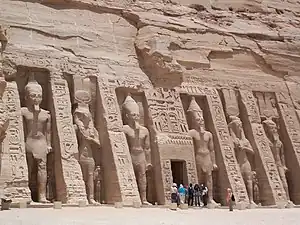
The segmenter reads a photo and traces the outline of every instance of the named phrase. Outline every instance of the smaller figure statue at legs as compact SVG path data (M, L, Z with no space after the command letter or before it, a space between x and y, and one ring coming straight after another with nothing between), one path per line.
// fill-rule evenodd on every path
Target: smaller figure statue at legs
M254 171L252 171L253 188L253 200L256 204L260 204L260 196L259 189L258 180L256 174L256 172Z
M26 152L26 157L28 166L29 182L30 187L31 191L37 187L38 197L38 201L42 203L48 202L46 199L47 171L47 154L52 151L51 142L51 118L49 112L40 108L40 106L42 99L42 88L34 79L33 74L29 77L29 81L25 88L25 98L27 107L21 107L21 112L23 117L25 136L26 140L25 144ZM36 169L37 171L37 180L36 177Z
M95 190L95 200L99 203L101 203L101 195L102 187L101 189L102 181L102 175L101 168L100 166L96 166L96 168L94 172L94 176Z
M128 123L128 125L124 125L123 130L126 135L129 148L133 165L134 172L136 177L139 191L141 200L144 205L152 205L147 200L146 196L147 192L147 183L146 172L152 168L150 150L150 140L149 133L147 128L139 124L139 107L133 98L129 94L123 103L123 107L125 111Z
M95 145L100 150L100 144L97 130L95 128L93 123L92 116L89 109L89 105L88 105L91 100L89 91L79 90L75 92L75 97L78 103L78 107L75 109L74 116L74 121L76 126L78 142L79 146L79 161L82 171L83 177L86 187L87 196L89 204L99 205L94 199L94 177L95 163L92 152L92 147Z
M201 109L197 103L194 97L193 97L189 106L188 111L191 115L194 127L194 129L191 129L187 134L194 139L195 151L196 164L198 176L199 178L199 182L203 182L200 180L203 176L205 177L206 185L208 189L208 204L212 204L216 206L220 205L213 200L213 190L212 171L218 169L215 160L215 154L214 150L213 137L211 132L205 130L205 126L203 117L203 113Z
M285 190L288 202L289 205L293 205L292 201L290 201L290 198L289 193L287 180L285 175L288 169L287 168L285 162L284 147L279 137L277 125L272 119L269 118L265 120L264 119L263 123L265 126L266 133L268 137L269 141L269 144L273 154L282 183Z
M252 206L256 206L256 205L253 200L253 184L252 177L253 179L251 166L247 156L247 153L254 154L253 148L250 144L250 142L246 139L243 128L242 123L239 117L234 116L230 116L230 121L229 125L228 125L231 136L233 140L237 160L239 164L241 170L242 176L246 185L250 203Z

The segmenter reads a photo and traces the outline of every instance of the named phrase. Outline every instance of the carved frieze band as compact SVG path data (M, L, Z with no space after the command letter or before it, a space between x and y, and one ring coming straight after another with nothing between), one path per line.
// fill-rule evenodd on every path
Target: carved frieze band
M267 185L264 185L264 192L269 193L268 196L264 195L265 200L264 201L268 204L274 204L279 201L286 200L286 196L275 162L272 152L270 148L268 139L265 134L263 126L261 123L260 115L256 100L252 92L253 91L241 90L239 92L243 103L246 109L248 115L249 121L251 124L253 136L253 141L255 145L256 152L256 156L260 159L259 165L262 165L264 171L260 171L259 178L264 182L268 182Z

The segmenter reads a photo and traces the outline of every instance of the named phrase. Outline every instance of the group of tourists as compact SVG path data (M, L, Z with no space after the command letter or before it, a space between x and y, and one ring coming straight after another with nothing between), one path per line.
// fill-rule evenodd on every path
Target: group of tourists
M177 203L178 205L183 204L187 204L190 206L197 206L202 207L206 205L206 199L208 191L208 188L203 184L194 184L194 186L191 182L188 187L188 185L179 184L179 188L176 183L173 183L171 190L171 202L173 203Z

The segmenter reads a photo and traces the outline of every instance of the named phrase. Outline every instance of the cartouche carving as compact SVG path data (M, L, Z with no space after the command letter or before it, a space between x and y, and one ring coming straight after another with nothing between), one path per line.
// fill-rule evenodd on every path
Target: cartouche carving
M127 117L128 125L124 125L123 130L126 135L129 148L133 165L134 172L136 177L141 200L144 205L151 205L147 200L146 196L147 182L146 175L146 171L152 168L151 160L151 156L150 141L149 132L147 128L139 124L140 113L139 112L139 106L132 97L128 95L125 100L123 104L123 108Z
M25 142L27 165L28 163L29 184L31 191L37 189L38 198L37 201L43 203L48 202L46 199L47 170L47 154L52 151L51 142L51 117L49 111L39 108L42 100L42 87L37 82L34 78L34 74L30 74L28 83L25 87L25 93L26 107L22 107L21 112L23 117L24 131L26 140ZM35 171L37 171L37 175L36 177Z
M252 147L250 143L245 136L242 123L239 117L235 116L230 116L230 122L228 125L231 137L233 141L237 160L239 164L244 181L245 182L249 198L250 204L255 205L253 198L253 176L250 162L249 161L247 155L247 153L254 155L254 152Z
M208 202L215 205L219 205L213 200L213 186L212 171L218 169L218 166L216 165L214 148L213 137L211 132L205 130L205 126L204 122L203 113L200 107L197 103L193 96L188 109L188 114L189 112L192 120L192 124L194 125L193 129L189 130L188 135L194 139L196 164L198 176L200 179L204 174L205 178L206 184L208 188Z
M100 145L98 132L95 128L93 122L92 116L89 109L89 104L91 100L90 92L83 90L77 90L75 93L75 99L78 101L78 105L74 112L74 120L77 133L78 142L79 146L79 161L83 175L83 179L85 183L87 196L89 204L93 204L95 205L100 204L95 201L94 196L94 178L95 162L93 156L93 145L99 149L100 149Z
M277 124L270 118L265 119L263 122L267 136L269 140L269 144L273 154L278 171L285 191L287 196L288 204L293 204L290 200L288 185L286 177L286 173L288 169L287 169L285 161L284 148L283 144L280 139Z

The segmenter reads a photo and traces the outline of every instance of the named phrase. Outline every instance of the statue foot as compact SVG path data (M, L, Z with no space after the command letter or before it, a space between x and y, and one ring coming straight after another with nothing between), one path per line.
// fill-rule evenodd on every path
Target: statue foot
M287 208L292 208L296 205L290 200L289 199L286 205Z
M208 204L210 204L215 208L221 207L221 204L220 203L216 203L213 199L209 201L208 200Z
M50 201L49 201L45 198L43 198L39 200L39 203L50 203Z
M254 201L250 201L250 208L256 208L257 206L257 205Z
M147 206L153 205L147 201L143 201L142 204L145 205L149 205Z
M93 199L88 200L89 204L92 205L101 205L101 203L97 202Z

